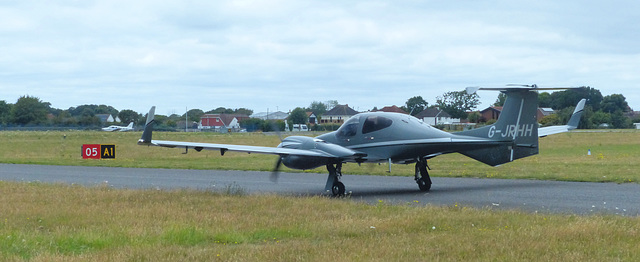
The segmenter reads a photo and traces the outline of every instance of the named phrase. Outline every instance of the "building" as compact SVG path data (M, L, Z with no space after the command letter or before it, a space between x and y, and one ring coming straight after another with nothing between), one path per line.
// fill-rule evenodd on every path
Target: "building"
M264 120L284 120L288 118L289 114L279 111L275 111L277 112L263 112L255 113L250 116L250 118L256 118Z
M240 129L240 125L239 122L245 119L248 119L249 117L245 115L229 114L206 114L201 117L200 123L198 125L198 129L226 129L224 130L233 129Z
M324 114L322 116L321 123L328 123L341 124L348 120L351 117L359 113L347 105L338 105L333 108Z
M504 107L489 107L479 112L481 116L481 121L497 120L503 108Z
M99 118L102 123L107 123L120 122L120 120L116 115L116 118L115 118L110 114L96 114L95 116Z
M433 126L436 125L447 125L460 123L460 118L453 118L451 115L444 111L434 107L430 107L417 114L415 117L422 120L426 123Z
M395 105L392 106L387 106L382 108L376 111L387 112L391 112L398 113L409 114L403 110Z
M551 108L538 108L537 115L537 119L538 121L542 119L542 118L555 113L555 111Z
M498 119L503 107L489 107L479 112L483 121L496 120ZM555 113L555 111L551 108L538 108L537 113L537 118L538 120L542 119L542 118Z
M306 112L307 117L309 125L310 124L316 124L317 122L317 117L315 113L313 112Z

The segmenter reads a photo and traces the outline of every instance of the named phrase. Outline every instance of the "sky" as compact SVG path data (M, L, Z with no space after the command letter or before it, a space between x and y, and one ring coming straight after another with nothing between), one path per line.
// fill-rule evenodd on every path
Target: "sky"
M640 110L640 1L469 1L312 1L290 0L260 1L179 1L63 0L57 1L5 0L0 3L0 99L13 104L23 95L35 96L57 108L64 109L86 104L107 104L119 110L130 109L144 114L155 104L157 114L183 114L186 109L249 108L255 112L292 110L297 107L307 107L314 101L336 100L359 111L393 105L401 106L412 96L421 96L431 105L447 91L462 91L469 86L500 87L509 84L536 84L542 87L589 86L600 90L603 95L623 94L633 110ZM480 91L480 110L490 106L497 98L497 92Z

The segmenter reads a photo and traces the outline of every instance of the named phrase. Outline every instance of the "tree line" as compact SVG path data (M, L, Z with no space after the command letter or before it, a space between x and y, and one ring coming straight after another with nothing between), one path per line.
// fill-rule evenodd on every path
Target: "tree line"
M119 118L121 123L134 122L136 126L143 126L146 116L129 109L119 110L107 105L82 105L64 110L52 108L50 103L43 101L36 97L26 95L19 98L14 105L0 99L0 126L49 126L72 127L96 127L104 124L97 115L102 114L108 114ZM552 108L557 112L538 121L544 126L566 124L579 100L583 98L588 99L579 128L587 129L600 128L605 124L612 128L632 128L634 123L640 122L640 116L634 115L625 98L622 94L615 94L603 96L599 90L591 87L582 87L578 89L561 91L550 93L542 91L539 95L539 106ZM446 112L455 118L466 119L470 122L483 123L488 120L480 118L477 108L479 104L479 97L476 93L468 94L464 91L451 91L437 97L435 102L432 106L420 96L411 97L401 107L405 112L415 115L430 107L436 107ZM195 128L201 117L205 114L235 114L250 115L254 113L251 109L243 108L234 109L221 107L206 111L195 109L188 110L185 114L156 115L159 130L170 130L184 127ZM330 100L325 102L314 101L307 107L298 107L289 112L289 124L304 124L308 122L307 112L313 112L320 120L323 114L339 104L337 100ZM240 123L243 128L249 126L256 130L270 131L276 128L283 130L285 124L281 121L275 126L271 123L258 119L248 119ZM500 92L493 106L502 106L506 98L505 94ZM320 130L335 130L335 126L321 128ZM376 111L375 107L370 111Z

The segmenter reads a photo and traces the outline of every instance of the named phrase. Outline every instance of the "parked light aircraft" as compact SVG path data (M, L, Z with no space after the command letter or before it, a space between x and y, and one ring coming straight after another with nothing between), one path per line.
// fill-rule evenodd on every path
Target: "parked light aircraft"
M278 170L282 164L290 168L305 170L325 166L329 174L324 189L335 195L345 195L345 186L340 180L342 174L341 170L343 163L384 163L415 164L415 180L420 190L425 191L430 190L432 182L428 173L427 160L442 154L459 153L489 165L496 166L539 153L538 137L565 132L577 127L586 100L580 100L567 125L539 128L537 120L538 90L555 90L567 88L539 88L535 85L530 86L498 88L466 88L469 93L479 90L496 90L505 93L507 97L501 114L495 124L467 131L448 133L435 128L412 116L398 113L376 112L360 113L348 119L338 130L315 137L297 136L286 137L277 147L269 147L153 140L152 135L155 106L150 109L143 134L137 144L142 145L201 150L219 150L222 156L228 151L279 155L272 176L277 179Z
M132 122L127 126L122 126L112 125L108 127L102 128L103 131L113 132L114 131L118 131L123 132L130 131L134 130L133 126L134 122Z

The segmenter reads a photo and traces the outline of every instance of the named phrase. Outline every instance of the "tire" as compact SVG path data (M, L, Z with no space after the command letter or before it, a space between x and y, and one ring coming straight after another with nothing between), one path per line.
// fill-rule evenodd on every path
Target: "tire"
M333 196L340 196L344 195L346 191L345 188L344 184L341 182L337 181L333 184L332 188L332 192Z
M424 192L429 191L431 187L431 184L427 182L424 178L421 178L416 181L418 185L420 190Z

